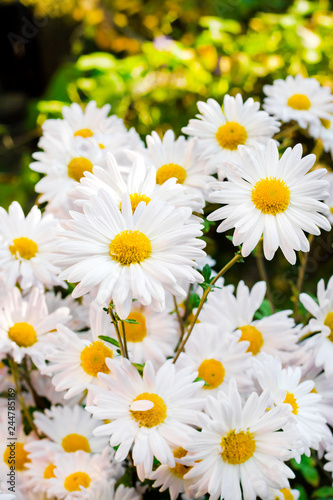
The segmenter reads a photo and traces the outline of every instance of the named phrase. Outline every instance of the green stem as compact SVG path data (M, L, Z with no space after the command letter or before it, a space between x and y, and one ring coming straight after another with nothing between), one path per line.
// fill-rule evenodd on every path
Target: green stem
M284 137L287 133L288 134L292 133L300 128L298 124L294 124L286 128L280 132L274 135L276 136L272 137L276 140L282 138L280 137Z
M172 363L176 362L180 354L183 350L185 345L189 338L195 325L199 315L208 295L212 288L213 287L209 286L204 291L196 312L186 335L183 339L178 348ZM214 285L218 279L222 276L237 262L242 259L242 255L239 251L219 272L212 280L209 285Z
M125 325L124 321L121 321L122 334L124 349L125 355L128 360L129 358L127 345L126 332Z
M126 358L128 356L126 356L124 347L121 336L118 324L118 320L117 320L113 311L112 308L111 304L110 303L108 310L109 313L112 319L112 324L113 322L116 331L117 337L122 357Z
M173 297L175 308L176 313L178 320L181 332L180 342L181 342L184 336L185 332L184 322L180 314L178 304L176 298L177 297Z

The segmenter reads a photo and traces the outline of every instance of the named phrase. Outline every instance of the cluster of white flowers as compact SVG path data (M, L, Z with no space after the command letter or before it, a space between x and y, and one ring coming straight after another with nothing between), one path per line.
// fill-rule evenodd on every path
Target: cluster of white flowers
M296 252L309 252L310 244L304 232L314 235L332 228L333 174L315 165L316 155L302 156L302 144L286 149L277 141L288 127L280 123L294 121L333 154L333 95L315 80L296 76L263 88L267 96L262 111L259 103L226 94L222 105L213 99L198 103L200 114L182 130L192 138L178 137L169 129L162 138L153 131L144 144L134 130L127 131L122 120L90 101L84 111L77 103L63 109L63 119L45 121L39 146L44 150L35 154L31 169L46 175L35 185L42 211L35 205L26 217L17 201L0 210L0 500L141 500L147 493L169 490L171 500L201 498L233 500L298 500L299 493L288 480L295 478L289 461L314 452L326 457L325 469L333 471L333 378L333 279L318 282L318 301L304 293L296 297L312 317L306 324L296 323L291 310L267 311L266 283L260 280L249 289L242 280L235 287L219 274L212 280L203 234L206 208L209 201L224 205L209 214L208 221L222 220L216 231L234 230L233 243L241 246L230 265L251 253L259 245L266 259L271 261L279 247L290 264L296 264Z

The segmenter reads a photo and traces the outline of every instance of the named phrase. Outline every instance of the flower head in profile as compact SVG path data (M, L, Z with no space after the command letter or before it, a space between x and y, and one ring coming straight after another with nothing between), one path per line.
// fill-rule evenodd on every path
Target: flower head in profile
M199 149L203 157L209 159L209 169L212 173L216 172L218 166L224 166L224 162L239 160L238 145L244 145L251 148L258 144L265 144L279 129L279 123L264 111L259 111L259 104L250 98L244 102L241 95L237 93L236 97L225 95L222 109L219 103L213 99L208 99L207 103L202 102L198 102L198 107L201 114L197 114L197 119L191 119L188 126L184 127L182 131L187 134L198 138Z
M285 122L293 120L297 121L301 128L305 128L310 124L320 124L320 119L325 119L330 120L330 115L333 111L333 97L329 87L321 87L318 81L313 78L303 78L300 74L293 78L290 74L285 80L279 79L274 81L272 85L266 85L262 88L267 96L264 100L264 109L277 118Z
M142 201L133 212L129 194L123 196L121 211L107 191L99 190L97 195L92 196L83 206L83 213L71 212L72 219L64 222L63 240L59 247L61 255L59 262L65 269L61 276L71 282L79 283L74 290L73 296L78 297L99 286L96 302L101 305L113 301L118 315L124 319L129 315L132 305L132 299L136 299L143 305L151 305L156 310L162 311L165 306L165 290L176 296L185 297L186 293L179 284L181 280L191 283L202 280L202 276L193 268L195 260L205 255L202 249L206 244L196 237L201 236L201 226L197 221L191 220L191 208L175 208L159 200L153 200L147 205Z
M221 232L234 227L233 245L242 245L242 255L247 257L257 244L262 236L265 259L271 260L279 246L288 261L294 265L296 261L295 251L309 251L309 243L303 231L316 235L320 234L320 228L330 230L331 226L328 220L321 212L326 213L328 208L322 201L327 195L328 182L322 179L326 172L324 168L309 172L315 160L315 155L308 155L302 158L302 147L299 143L293 148L288 148L279 160L278 146L273 141L269 141L266 147L258 147L253 150L243 147L238 148L241 160L239 164L226 166L228 181L216 183L217 190L210 195L211 200L226 205L209 215L208 219L214 221L224 219L216 231Z
M62 286L63 282L58 277L60 270L54 263L55 259L56 233L58 222L51 214L43 214L35 205L26 217L19 203L15 201L11 204L8 213L0 206L0 265L2 272L2 276L8 287L13 287L18 281L22 289L27 289L33 286L47 287Z

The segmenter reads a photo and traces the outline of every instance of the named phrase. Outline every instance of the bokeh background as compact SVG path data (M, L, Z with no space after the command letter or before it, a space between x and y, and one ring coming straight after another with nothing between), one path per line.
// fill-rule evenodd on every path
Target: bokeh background
M27 212L36 201L34 186L40 175L30 170L31 154L36 151L42 123L48 118L61 117L62 105L74 102L82 104L94 99L99 107L110 102L113 112L124 119L126 126L135 128L143 138L153 130L162 133L171 127L177 135L197 111L196 102L211 97L222 103L224 94L242 93L244 99L251 97L262 102L264 84L271 84L274 79L299 74L317 78L322 85L333 87L333 21L332 4L327 0L306 1L266 0L167 0L160 2L153 0L23 0L19 1L0 0L1 47L0 148L0 205L6 208L16 198ZM313 243L305 274L306 291L315 293L317 281L323 277L327 280L332 273L333 235L324 233ZM278 308L292 307L291 297L297 277L297 268L288 265L279 252L268 268L273 297ZM234 248L224 235L217 235L213 226L206 234L208 252L217 260L217 267L222 265L234 254ZM249 286L259 279L255 257L250 257L246 266L235 266L228 276L229 281L244 279ZM305 133L297 132L286 140L286 146L302 141L305 154L313 151L314 141ZM323 154L320 163L332 171L332 160L329 154Z

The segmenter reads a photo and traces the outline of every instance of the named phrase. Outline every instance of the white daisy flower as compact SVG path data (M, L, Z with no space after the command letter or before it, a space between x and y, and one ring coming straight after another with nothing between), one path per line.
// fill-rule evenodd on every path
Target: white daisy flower
M198 377L204 380L205 384L201 391L200 396L205 397L209 395L214 396L221 390L227 391L231 379L235 378L242 392L247 392L252 389L252 384L247 372L251 367L250 358L251 354L246 352L248 345L244 342L239 343L236 336L232 337L221 336L221 332L217 326L211 323L205 323L201 322L195 326L185 348L185 353L181 353L178 362L180 367L189 367L194 371L198 371Z
M45 398L53 405L65 405L73 406L77 404L80 400L82 396L82 393L77 396L72 398L68 401L65 400L66 391L56 391L50 376L44 375L40 372L45 368L41 368L41 371L37 370L30 371L30 381L33 388L38 395ZM48 339L48 345L45 351L45 357L47 360L47 353L49 350L49 337Z
M193 136L198 137L202 156L210 159L210 163L212 173L216 172L217 167L224 164L224 162L235 161L239 160L238 146L243 145L252 148L258 144L266 144L269 139L279 130L279 123L264 111L259 111L260 104L256 102L251 98L247 99L244 103L241 95L237 93L236 98L225 94L223 105L223 110L218 102L213 99L208 99L207 103L199 101L197 104L200 112L197 116L198 119L191 119L188 126L183 128L182 131L187 134Z
M49 440L43 440L34 443L29 446L29 451L34 453L39 450L42 452L45 448L45 441L54 452L60 452L73 453L79 450L89 453L100 453L107 446L107 439L104 437L95 437L93 432L100 423L95 421L81 406L77 405L72 408L68 406L54 406L49 409L44 410L44 413L38 412L34 412L34 422L38 430L47 436Z
M49 480L53 477L55 477L54 472L55 466L54 461L55 463L56 454L47 447L44 447L44 455L38 455L37 457L30 453L28 454L29 460L26 465L26 480L25 487L34 492L39 493L46 493L48 489L49 485ZM62 454L58 454L61 456L61 460L65 459L66 454L64 451ZM29 445L25 445L27 446L27 450L29 453Z
M327 461L328 462L324 465L324 469L332 473L332 481L333 479L333 440L327 447L327 453L325 454L325 458Z
M329 187L328 191L329 193L328 197L324 199L325 204L329 207L329 212L327 216L329 221L330 221L331 225L333 225L333 172L328 172L324 178L326 180L329 182Z
M173 130L168 130L164 135L162 141L157 133L153 131L151 135L146 137L148 150L151 156L152 162L156 169L156 180L157 184L162 185L171 178L176 178L178 184L182 185L186 193L196 195L201 201L203 207L209 191L209 183L214 180L211 176L206 174L206 162L198 157L198 153L197 142L193 139L187 141L182 135L176 140Z
M103 385L97 377L98 372L109 373L109 369L105 362L106 358L113 358L115 354L115 346L100 339L99 336L112 336L114 329L111 323L111 319L102 308L99 308L93 303L90 308L90 315L91 331L86 334L78 334L73 332L68 328L63 326L59 326L57 334L50 335L48 339L48 349L46 353L46 358L49 362L43 372L49 375L53 374L52 382L55 387L56 391L67 391L64 396L66 400L83 393L84 390L87 390L89 385ZM88 405L90 401L90 389L88 392Z
M177 370L169 359L155 374L152 364L148 361L144 368L142 378L132 364L123 357L120 364L110 359L106 362L112 374L99 374L100 379L107 385L108 390L93 387L92 391L96 394L95 406L85 407L97 418L108 419L112 421L99 427L94 431L96 436L109 436L111 446L119 446L115 456L116 461L124 461L133 444L132 456L137 469L139 479L143 481L152 471L153 460L154 456L162 463L175 468L175 459L171 449L172 445L178 446L183 443L184 437L192 430L189 425L197 423L198 414L202 404L201 400L194 397L203 383L194 381L197 374L187 369Z
M58 499L74 500L74 498L88 500L92 499L97 500L95 494L97 488L100 492L110 486L110 477L112 473L112 467L108 459L107 455L103 454L102 455L96 454L92 456L80 451L70 454L57 456L55 462L54 477L49 479L48 496L54 496ZM103 499L104 495L98 497Z
M89 320L89 306L81 300L75 300L72 295L68 295L63 298L61 292L49 291L45 293L45 298L48 309L50 313L61 307L68 307L70 311L71 318L66 324L67 327L74 331L78 331L89 328L90 325ZM91 302L94 300L91 296Z
M202 430L191 443L185 444L185 448L192 452L191 461L192 468L183 478L188 479L196 479L197 495L209 493L211 500L223 499L228 500L242 500L241 486L245 498L249 500L255 500L257 496L267 499L269 487L278 489L289 487L288 478L294 478L294 473L283 462L291 457L290 448L293 442L293 438L290 432L280 431L287 422L290 411L287 405L280 405L266 412L269 397L269 393L265 392L259 396L254 391L242 407L241 398L238 392L236 382L232 381L229 386L228 395L223 391L219 392L217 398L209 397L207 408L208 417L202 418Z
M254 358L260 359L264 353L279 357L283 363L287 363L298 349L297 343L301 326L296 326L293 318L289 317L292 311L287 309L258 320L253 320L255 313L263 302L266 290L266 285L263 281L255 284L251 290L240 280L235 296L232 292L233 288L229 285L209 295L200 316L201 321L213 323L218 327L220 331L229 334L240 342L247 341L247 352L251 352Z
M327 206L320 201L327 196L328 182L320 179L326 174L326 169L318 169L306 174L315 162L315 155L308 155L302 158L302 147L299 143L293 148L288 148L279 160L278 149L274 141L269 141L265 148L258 147L251 150L243 146L239 148L241 164L226 166L228 181L215 183L218 190L210 195L211 201L226 204L208 216L209 221L225 219L216 230L222 232L234 227L233 245L242 245L242 256L248 256L263 235L263 246L265 258L271 260L279 246L287 260L293 265L296 261L296 255L294 250L309 251L309 243L303 231L316 235L320 234L319 227L329 231L331 226L326 218L318 212L327 212Z
M271 500L298 500L300 495L300 491L296 490L297 489L283 488L278 490L271 488L269 490L269 495L268 499Z
M102 500L141 500L142 496L133 488L128 488L121 484L118 488L110 492L109 495L113 493L114 496L109 496ZM97 497L96 500L100 500Z
M51 214L46 214L42 215L41 211L35 205L31 210L26 218L21 207L18 202L13 202L9 208L8 213L0 206L0 266L2 270L2 276L9 288L13 287L18 281L22 289L26 289L35 285L42 287L62 286L65 284L58 278L59 268L54 265L55 255L54 251L56 244L56 233L58 222Z
M330 119L325 119L321 118L321 119L315 122L311 122L309 126L309 135L315 139L320 139L323 146L325 152L329 152L333 159L333 115L330 113Z
M271 356L267 356L263 363L255 362L255 374L263 390L269 391L271 399L269 404L280 405L285 402L289 404L295 417L292 425L295 435L298 434L301 440L300 446L300 450L294 450L296 458L299 459L302 453L310 454L310 448L318 449L320 441L327 435L326 421L320 412L319 403L321 396L313 392L314 382L309 380L301 382L302 372L300 367L289 367L282 369L280 360Z
M66 322L69 318L69 309L65 307L60 308L49 315L44 294L40 289L36 288L23 297L17 288L13 288L11 292L5 300L0 305L2 309L0 320L0 352L10 354L17 363L20 363L25 355L29 355L38 368L42 368L45 363L44 352L46 346L48 333L56 330L57 326Z
M76 187L69 195L74 199L77 206L80 206L93 195L97 194L99 189L105 189L110 195L117 205L120 207L124 193L128 193L130 197L133 213L141 200L147 204L153 199L158 199L166 202L170 205L178 207L189 207L193 210L200 211L202 208L202 203L195 195L186 193L182 187L175 178L169 179L161 185L156 183L156 172L154 167L146 167L144 160L140 155L133 160L133 164L125 181L125 177L114 156L110 152L107 156L107 165L106 169L96 166L93 170L93 174L86 173L86 175Z
M264 93L269 97L265 97L263 106L266 111L284 122L288 122L292 120L297 121L301 128L305 128L310 124L314 122L318 123L320 118L326 119L330 120L330 115L333 111L333 97L329 87L321 87L318 81L313 78L304 78L300 75L293 77L289 75L285 80L279 79L274 81L272 85L266 85L263 87Z
M315 350L316 354L315 361L316 366L324 368L327 377L333 376L333 277L331 277L325 291L325 284L323 279L318 282L317 289L317 296L319 304L307 294L301 293L299 298L304 307L315 317L310 320L308 327L311 332L315 332L315 335L305 342L310 347Z
M100 190L97 196L92 196L89 202L84 203L83 213L71 212L72 220L64 222L63 241L58 248L63 255L58 261L66 268L61 276L71 282L79 282L73 293L73 297L79 297L99 285L99 290L96 301L99 305L107 303L112 299L118 314L123 320L128 316L134 298L144 305L151 305L156 310L162 311L165 306L165 289L175 296L186 297L186 292L178 285L177 281L184 280L189 283L202 281L202 275L193 268L195 259L202 257L205 253L201 250L206 243L196 237L201 235L200 224L190 219L192 210L185 208L174 208L161 201L153 200L147 205L141 202L133 214L129 195L124 195L122 203L122 213L106 191Z
M156 370L165 362L167 358L173 356L179 337L179 326L176 316L167 308L162 312L156 312L149 306L142 306L137 302L133 302L131 311L127 319L137 321L133 324L129 323L124 323L128 350L130 358L132 362L142 364L149 360L153 365ZM111 337L117 339L116 333L114 327L112 327Z

